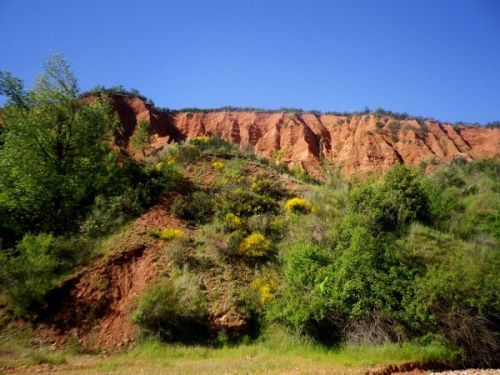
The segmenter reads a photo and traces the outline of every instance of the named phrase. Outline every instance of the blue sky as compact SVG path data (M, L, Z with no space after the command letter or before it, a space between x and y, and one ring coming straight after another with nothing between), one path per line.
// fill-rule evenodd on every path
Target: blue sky
M500 119L500 1L384 0L377 1L265 0L121 0L0 0L0 70L11 71L30 86L50 52L63 53L70 62L83 91L98 84L108 86L121 84L128 88L136 88L160 106L172 108L188 107L250 106L266 108L295 107L306 109L347 111L378 107L451 121L486 122Z

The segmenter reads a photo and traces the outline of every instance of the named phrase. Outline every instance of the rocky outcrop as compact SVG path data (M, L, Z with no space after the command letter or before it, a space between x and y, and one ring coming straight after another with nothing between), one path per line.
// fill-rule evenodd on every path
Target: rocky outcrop
M460 157L470 160L480 158L500 156L500 129L495 129L467 126L458 126L432 121L417 121L413 119L398 120L389 116L378 116L374 113L348 116L330 115L320 115L312 113L219 111L215 112L166 112L157 110L136 97L115 95L110 100L124 127L119 139L125 146L139 120L144 120L150 123L154 132L153 148L159 149L172 142L207 135L218 135L246 150L252 149L257 155L276 159L291 166L298 166L320 178L323 164L340 165L344 174L359 173L383 173L397 163L417 164L434 164Z

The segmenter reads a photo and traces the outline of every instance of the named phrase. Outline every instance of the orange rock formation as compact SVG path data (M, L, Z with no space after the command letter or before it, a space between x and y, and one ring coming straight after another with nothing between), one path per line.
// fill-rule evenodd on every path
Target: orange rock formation
M122 143L127 147L127 139L131 136L138 121L145 120L151 124L154 134L153 148L160 149L169 143L198 136L217 135L234 143L242 149L252 149L256 154L269 158L279 158L280 162L303 168L316 177L321 177L323 163L341 166L344 176L355 172L363 174L370 172L383 173L396 163L418 164L422 162L444 162L459 156L469 160L480 158L500 156L500 129L453 125L434 121L418 121L414 119L399 120L390 116L371 114L346 116L334 115L320 115L312 113L222 111L216 112L171 112L161 111L132 96L113 95L109 98L123 125Z

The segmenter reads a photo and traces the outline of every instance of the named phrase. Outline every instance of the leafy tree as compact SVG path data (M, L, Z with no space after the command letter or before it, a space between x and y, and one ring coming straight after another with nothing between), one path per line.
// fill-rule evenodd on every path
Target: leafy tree
M7 214L8 220L0 229L4 232L20 226L23 231L45 230L51 232L61 232L71 226L77 217L82 206L92 202L95 192L101 189L106 179L106 165L110 149L110 135L115 123L108 104L102 99L86 105L78 100L78 86L67 62L60 55L54 55L46 62L44 71L31 90L26 91L21 80L5 72L0 72L0 93L7 96L8 100L2 114L4 126L1 136L3 144L0 149L0 211Z
M138 124L130 140L131 145L136 149L141 150L143 156L146 156L146 151L149 147L152 139L151 126L147 121L141 120Z

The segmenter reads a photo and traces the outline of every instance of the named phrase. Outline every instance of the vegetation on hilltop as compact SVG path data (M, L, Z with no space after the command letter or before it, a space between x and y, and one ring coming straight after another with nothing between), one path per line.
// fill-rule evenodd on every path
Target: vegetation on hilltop
M169 211L187 225L185 230L168 227L146 231L142 235L163 245L165 265L157 279L138 299L131 318L153 340L217 345L239 340L255 340L277 325L305 341L331 348L340 345L392 345L399 342L402 348L436 347L443 360L460 359L464 364L495 365L500 357L500 179L500 163L496 160L483 160L467 163L460 158L426 176L418 168L399 165L380 178L342 180L337 169L330 170L324 182L313 181L303 172L296 172L240 151L217 137L200 137L168 147L146 161L133 161L112 147L111 133L117 123L104 97L92 104L79 103L77 84L66 63L57 56L48 61L45 71L33 89L26 92L21 81L4 72L0 77L0 90L10 98L2 113L4 124L0 145L0 286L0 296L13 315L34 321L47 302L46 295L58 285L64 276L96 259L100 241L130 219L137 217L161 195L179 185L183 177L191 180L171 202ZM210 313L222 310L229 316L241 317L239 330L212 327ZM144 133L136 140L139 149L148 135L145 125ZM283 176L284 171L301 178ZM189 174L194 168L200 176Z
M283 112L297 114L312 113L318 116L325 115L330 115L348 117L366 115L372 115L378 118L383 117L389 117L395 120L415 120L422 126L424 122L429 121L439 123L447 123L433 117L412 115L406 112L397 112L378 107L374 111L366 106L363 110L343 111L335 111L329 110L325 111L321 111L313 109L307 110L295 107L282 107L275 109L270 108L254 107L224 106L212 108L186 107L178 109L156 107L153 100L145 96L138 89L128 89L121 85L117 86L107 87L99 85L81 94L82 97L95 95L100 96L104 94L125 96L130 97L136 97L144 101L146 104L159 110L171 113L202 113L225 112L246 112L269 113L279 113ZM456 121L451 123L456 126L482 126L488 128L499 128L500 121L494 121L488 122L482 125L479 122L469 123L462 121Z

